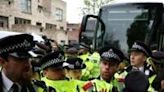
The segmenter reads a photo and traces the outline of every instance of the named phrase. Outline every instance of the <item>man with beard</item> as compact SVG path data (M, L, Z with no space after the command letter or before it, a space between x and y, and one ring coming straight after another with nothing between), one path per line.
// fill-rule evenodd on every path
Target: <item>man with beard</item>
M1 92L15 92L15 89L18 92L23 88L21 85L26 84L24 76L28 76L30 74L28 74L30 70L31 66L30 67L29 57L30 59L30 54L28 54L28 51L31 50L34 45L33 38L31 35L25 34L22 34L18 35L13 35L5 37L0 39L0 62L2 66L1 73L1 80L0 84L2 88L0 88L1 90Z
M33 84L32 85L31 78L31 64L29 58L30 60L31 54L31 50L34 46L35 44L33 40L33 36L32 36L28 34L14 34L12 35L11 35L4 37L0 39L0 63L2 67L1 71L0 72L0 92L38 92L34 86L36 83L36 81L32 83L35 83Z

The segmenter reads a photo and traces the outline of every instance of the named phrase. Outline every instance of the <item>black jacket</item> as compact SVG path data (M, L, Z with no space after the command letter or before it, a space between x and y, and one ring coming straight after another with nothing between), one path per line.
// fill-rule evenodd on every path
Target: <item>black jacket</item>
M43 81L39 81L35 80L31 82L34 82L28 85L26 85L26 87L29 91L30 92L36 92L36 91L34 87L35 86L36 87L40 87L44 89L44 92L55 92L57 91L53 88L49 87L47 89L47 87ZM3 92L3 88L2 75L0 71L0 73L0 92Z
M149 71L149 73L148 77L150 77L155 74L156 74L152 69L151 71L150 67L147 67L146 63L144 66L144 74L145 72L145 71ZM132 71L133 66L132 68L132 66L129 66L124 70L128 72Z
M3 86L2 77L2 73L0 71L0 92L3 92ZM29 86L27 87L29 91L30 89L30 92L35 92L34 87L33 89L32 84L29 84L31 85L27 85Z
M0 73L0 92L3 92L2 86L3 88L2 78L1 71Z

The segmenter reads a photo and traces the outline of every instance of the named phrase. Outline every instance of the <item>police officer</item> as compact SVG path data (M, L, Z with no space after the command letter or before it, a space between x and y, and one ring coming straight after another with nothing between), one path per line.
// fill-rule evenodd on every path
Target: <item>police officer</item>
M25 34L21 34L23 35L18 35L8 36L1 39L0 40L0 57L1 55L0 61L2 66L2 70L0 74L1 74L1 85L3 86L0 86L2 90L2 91L7 92L10 90L15 90L11 87L16 83L20 85L20 86L25 83L26 85L26 82L22 80L27 78L24 77L28 75L29 75L30 67L29 60L28 62L29 57L28 50L30 50L34 45L33 41L33 37L29 35ZM15 89L20 90L17 85L17 89L15 86ZM11 85L6 85L9 84Z
M75 57L73 58L69 58L66 60L67 61L63 63L63 68L65 68L66 73L67 77L71 79L75 79L80 80L81 78L82 72L82 68L83 70L86 66L83 62L83 60L79 58Z
M32 72L30 59L33 55L34 53L31 51L32 49L35 45L35 43L32 36L28 34L10 34L0 39L0 63L2 66L2 68L0 74L0 92L49 92L47 87L45 86L44 82L38 81L32 81L31 78Z
M116 78L119 79L125 79L126 75L131 71L140 71L144 73L149 79L150 86L148 90L152 92L154 91L153 86L152 88L152 84L156 76L156 75L151 64L149 64L147 63L147 59L152 56L152 53L150 49L142 42L136 41L138 42L134 42L130 51L130 66L128 66L123 72L119 72L121 73L115 75Z
M114 75L117 71L119 65L123 60L125 58L123 53L119 50L115 48L110 47L106 47L100 50L101 59L100 64L100 76L97 78L91 81L94 83L95 89L93 90L100 91L102 89L107 89L107 92L117 92L117 87L116 89L117 83L118 82L114 79ZM105 86L102 86L103 85Z
M137 69L143 72L145 72L145 74L149 76L152 71L153 73L153 70L148 69L151 68L151 67L147 65L146 59L149 57L151 57L152 53L151 51L144 43L140 42L135 42L132 47L130 51L130 65L132 65L128 68L131 70L133 70Z
M72 82L76 88L76 90L75 88L76 92L83 92L83 91L82 87L85 82L86 81L82 81L81 79L82 75L82 70L86 68L86 66L83 61L83 60L77 57L72 57L71 59L71 57L67 59L66 62L63 63L63 67L65 70L66 76L70 79L71 83L72 86Z
M41 64L41 68L43 71L43 76L46 78L53 80L63 80L67 77L65 77L64 69L62 67L64 60L64 52L58 50L53 52L48 54L42 58L40 62Z
M32 53L30 50L34 47L35 44L33 40L33 36L32 36L28 34L12 34L14 35L9 35L0 39L0 63L2 67L0 74L0 92L38 92L37 87L40 87L36 85L34 88L35 83L39 83L37 82L32 82L31 79L31 65L29 59L31 57Z
M71 81L67 78L66 78L65 74L64 69L62 66L65 59L64 58L64 52L62 51L57 50L57 51L52 52L48 54L41 59L41 68L43 71L44 78L43 76L42 80L46 83L46 85L51 87L55 89L56 91L57 92L77 92L76 88L76 84Z

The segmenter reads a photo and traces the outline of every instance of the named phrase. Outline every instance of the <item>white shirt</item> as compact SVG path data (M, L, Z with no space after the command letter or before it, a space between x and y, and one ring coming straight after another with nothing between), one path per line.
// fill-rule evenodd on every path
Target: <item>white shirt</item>
M140 66L142 67L139 67L139 70L142 72L144 72L144 66Z
M133 70L138 70L142 72L144 72L144 66L142 66L138 68L137 67L133 67Z
M2 72L2 77L3 87L3 91L6 92L13 92L11 91L10 90L13 84L13 82L9 79L7 77L4 73L3 69Z
M3 87L3 92L13 92L13 89L11 88L14 83L6 76L3 70L2 71L2 79L3 85L2 89ZM18 86L20 90L20 85L18 85Z

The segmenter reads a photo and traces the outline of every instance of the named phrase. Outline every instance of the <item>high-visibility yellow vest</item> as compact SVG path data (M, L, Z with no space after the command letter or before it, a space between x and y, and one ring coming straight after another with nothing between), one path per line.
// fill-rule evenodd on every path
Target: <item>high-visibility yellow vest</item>
M44 89L40 87L36 89L38 90L35 92L48 92L48 90L46 89Z
M85 62L88 58L90 54L89 52L87 53L79 56L79 58L80 58Z
M55 89L56 91L57 92L77 92L77 85L76 81L66 80L52 80L48 79L45 77L41 79L46 83L46 85L51 87Z
M157 75L156 74L152 75L152 76L148 78L149 82L149 85L148 92L155 92L155 90L152 86L152 84L155 79Z
M41 81L35 80L33 80L32 84L34 89L35 89L36 92L49 92L48 87L44 84L46 83L41 83ZM37 85L38 82L39 85ZM34 84L34 82L35 82L35 83ZM40 83L39 84L39 82L40 82Z
M74 80L70 80L74 83L75 83L76 87L76 92L86 92L83 90L83 86L86 82L87 81L76 80L72 79Z
M93 66L94 66L92 62L88 61L89 62L85 62L86 68L82 70L82 80L86 80L85 81L89 79L90 78L92 78L92 76L91 72L93 68Z
M93 79L95 80L91 80L91 81L93 85L93 87L92 92L98 92L102 90L103 89L107 90L105 91L108 92L112 92L113 85L111 85L111 84L104 81L105 80ZM91 92L88 90L86 90L86 92ZM84 83L84 85L85 85L85 84Z
M93 62L98 64L100 61L100 54L97 52L95 52L89 56L89 60L91 60Z
M119 83L117 79L113 78L110 82L111 85L112 83L113 87L115 87L118 92L122 92L121 91L119 88Z
M93 54L89 56L90 55L86 56L88 55L84 55L80 58L85 58L83 60L85 60L84 62L86 64L86 68L82 70L82 80L88 80L89 79L98 77L100 75L100 71L99 67L100 57L99 53L95 52ZM88 60L86 60L85 61L86 58L87 56Z

